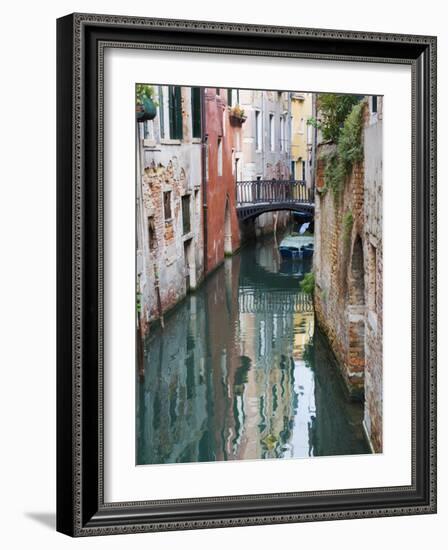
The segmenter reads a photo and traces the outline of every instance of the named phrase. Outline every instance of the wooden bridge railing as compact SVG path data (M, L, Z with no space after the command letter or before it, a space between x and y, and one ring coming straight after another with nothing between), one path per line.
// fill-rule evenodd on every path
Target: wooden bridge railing
M266 203L314 203L314 193L312 189L307 188L305 180L280 180L272 179L270 180L237 181L236 187L237 193L237 205L241 205Z

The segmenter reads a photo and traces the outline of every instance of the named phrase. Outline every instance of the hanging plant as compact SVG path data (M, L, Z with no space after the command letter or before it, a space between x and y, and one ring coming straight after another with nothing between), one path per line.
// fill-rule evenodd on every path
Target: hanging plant
M136 117L138 122L144 122L148 120L153 120L157 114L157 108L158 104L153 98L154 94L154 90L153 86L148 85L144 84L136 84Z
M243 109L238 105L234 105L230 110L230 119L231 123L239 125L243 124L246 121L247 117L245 114L244 109Z

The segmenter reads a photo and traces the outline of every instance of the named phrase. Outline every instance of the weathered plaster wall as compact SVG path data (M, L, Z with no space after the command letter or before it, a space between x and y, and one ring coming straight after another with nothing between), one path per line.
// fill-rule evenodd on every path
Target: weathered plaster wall
M263 179L288 179L290 175L291 149L290 116L291 107L288 92L252 90L240 90L240 97L241 105L247 117L242 130L241 180L254 181L258 178ZM290 212L279 212L277 213L266 213L259 216L245 228L245 237L252 234L260 236L271 233L276 229L284 228L290 221ZM269 130L269 118L272 114L273 118L274 130L274 147L271 149L271 138ZM260 134L258 148L257 143L256 113L259 112ZM280 128L280 116L284 116L284 135L282 140Z
M161 139L159 123L160 107L158 115L153 122L153 134L150 139L142 140L142 135L138 135L137 222L137 278L142 296L141 319L146 331L146 324L170 309L187 294L187 274L191 287L195 287L204 276L202 214L202 196L201 145L200 140L192 138L191 123L191 97L189 88L182 88L182 110L183 140ZM184 233L182 209L182 200L183 196L188 197L190 208L190 231ZM168 218L165 214L164 195L167 191L171 193L169 201L171 214ZM160 292L160 304L157 296Z

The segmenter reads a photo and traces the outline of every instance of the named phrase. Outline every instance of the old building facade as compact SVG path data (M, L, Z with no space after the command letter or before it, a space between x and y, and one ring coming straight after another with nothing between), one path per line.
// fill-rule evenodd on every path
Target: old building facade
M137 291L140 296L139 321L144 332L149 322L160 317L182 299L190 288L195 288L204 276L202 204L201 121L200 92L199 88L171 86L157 86L155 90L155 99L158 104L156 117L152 120L137 124L137 206L136 210L137 224Z
M247 118L243 128L241 157L238 176L238 181L277 180L285 180L291 178L291 96L290 92L251 90L239 90L239 98L240 104ZM262 234L271 233L275 228L285 226L291 217L288 212L280 212L276 213L264 213L253 221L255 234Z
M346 387L351 397L364 400L364 429L374 451L382 452L382 97L369 97L363 110L363 121L362 137L364 153L364 160L355 164L337 198L325 185L325 159L334 152L334 145L321 143L318 147L316 177L315 227L315 243L314 266L316 286L315 291L315 307L318 323L326 335L339 364Z
M303 180L310 186L312 182L311 171L312 163L314 128L306 122L313 116L313 93L307 93L291 92L291 175L292 179Z

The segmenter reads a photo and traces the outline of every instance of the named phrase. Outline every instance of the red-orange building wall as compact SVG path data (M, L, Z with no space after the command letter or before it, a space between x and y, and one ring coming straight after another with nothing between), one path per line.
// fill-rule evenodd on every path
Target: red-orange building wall
M207 137L207 153L208 157L205 178L206 217L206 271L210 272L224 260L225 254L236 251L240 245L240 238L238 220L236 210L236 199L235 174L232 167L234 163L232 153L242 141L237 141L237 133L241 133L241 127L230 125L227 103L225 98L227 91L226 89L217 90L216 88L207 88L204 93L205 107L205 133ZM218 139L222 139L222 175L218 174ZM230 230L231 235L227 240L229 246L225 247L226 235Z

